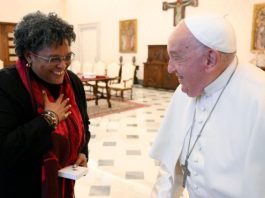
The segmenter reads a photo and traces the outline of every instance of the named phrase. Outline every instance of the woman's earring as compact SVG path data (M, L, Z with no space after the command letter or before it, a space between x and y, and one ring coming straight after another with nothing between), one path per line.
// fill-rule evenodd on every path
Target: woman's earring
M29 61L26 65L26 67L30 68L32 65L31 61L30 63Z

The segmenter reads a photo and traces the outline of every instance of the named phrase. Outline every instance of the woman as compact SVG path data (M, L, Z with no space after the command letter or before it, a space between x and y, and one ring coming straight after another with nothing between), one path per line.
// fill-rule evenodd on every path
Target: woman
M15 66L4 69L0 71L0 160L0 187L1 197L9 198L22 197L29 197L66 198L74 197L74 181L58 177L58 170L66 166L71 165L87 166L88 152L87 144L90 138L90 134L88 128L89 122L87 114L87 108L84 90L81 82L77 76L67 69L74 57L74 53L70 49L71 42L75 41L75 34L72 26L61 19L55 14L51 13L47 15L40 12L27 14L15 28L15 48L18 59Z

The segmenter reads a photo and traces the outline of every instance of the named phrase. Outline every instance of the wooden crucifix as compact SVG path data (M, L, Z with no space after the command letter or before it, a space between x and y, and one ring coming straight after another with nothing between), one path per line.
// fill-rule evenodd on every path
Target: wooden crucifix
M164 2L163 3L163 10L166 11L171 8L175 9L174 10L174 21L173 25L176 26L180 20L184 18L185 16L185 9L187 6L191 6L196 7L198 6L198 0L176 0L176 2L170 2L172 3Z

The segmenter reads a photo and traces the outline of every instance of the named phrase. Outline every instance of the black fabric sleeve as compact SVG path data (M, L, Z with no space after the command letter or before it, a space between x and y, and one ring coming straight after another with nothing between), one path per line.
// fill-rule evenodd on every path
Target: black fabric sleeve
M20 80L15 74L14 70L10 69L11 70L5 70L0 72L0 77L1 81L0 88L0 169L11 168L34 158L40 158L43 153L47 152L50 147L51 149L51 135L52 129L41 115L34 115L29 96L19 80Z
M75 95L77 104L79 109L81 113L84 124L85 134L85 144L80 149L80 153L84 153L85 154L87 158L89 158L88 153L89 155L88 149L88 145L90 138L90 134L89 127L90 123L89 118L87 112L87 103L86 99L85 92L83 85L81 81L78 77L77 75L70 71L68 71L69 76L71 80Z

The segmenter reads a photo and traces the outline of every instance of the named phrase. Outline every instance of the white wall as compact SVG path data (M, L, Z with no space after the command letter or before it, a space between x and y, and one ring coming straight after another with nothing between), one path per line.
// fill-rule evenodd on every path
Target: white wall
M169 35L173 29L173 10L163 11L162 8L162 2L165 0L100 0L66 0L66 9L67 17L74 25L89 23L99 23L101 30L101 44L100 48L101 60L109 61L118 60L119 56L122 55L125 61L131 61L132 56L136 56L137 65L140 65L140 70L138 73L138 78L143 79L143 62L146 62L147 58L147 45L156 44L166 44ZM238 57L243 61L250 61L255 55L250 51L253 3L260 3L265 1L259 0L199 0L199 6L195 8L189 6L186 10L186 16L202 13L219 13L223 15L228 15L228 17L234 26L237 34L238 52ZM138 49L136 54L123 54L119 53L119 20L136 19L138 20Z
M4 0L0 0L1 9L0 16L0 21L7 22L18 22L22 16L29 12L40 10L46 13L52 11L56 12L61 16L76 26L81 24L96 23L100 23L100 58L107 62L118 61L121 54L124 58L124 62L131 61L132 56L136 56L136 62L140 67L138 74L139 79L143 79L143 64L147 59L147 45L158 44L166 44L169 35L173 29L173 10L162 11L162 2L165 0L14 0L8 1ZM189 6L186 10L186 16L193 15L199 13L214 13L227 14L235 28L237 34L238 48L238 56L243 61L250 61L255 55L250 51L252 20L252 14L253 4L264 2L264 0L199 0L199 6L195 8ZM123 54L119 53L119 20L138 19L138 48L137 53L129 54ZM73 46L78 58L77 44ZM168 1L173 3L173 0Z
M67 4L66 8L67 18L76 25L90 23L99 23L101 31L101 59L107 62L115 61L119 61L119 58L122 54L124 62L131 62L134 55L136 58L136 62L140 67L138 74L139 79L143 79L143 62L146 62L147 58L147 45L156 44L166 44L169 33L173 28L173 11L166 12L162 11L162 0L100 0L102 1L94 0L66 0ZM119 53L119 20L137 19L138 27L138 45L137 53Z
M64 7L65 5L64 0L7 0L0 0L1 9L0 10L0 21L3 22L16 22L20 21L22 17L30 12L34 12L38 10L39 10L45 13L51 12L55 12L62 17L64 16Z

